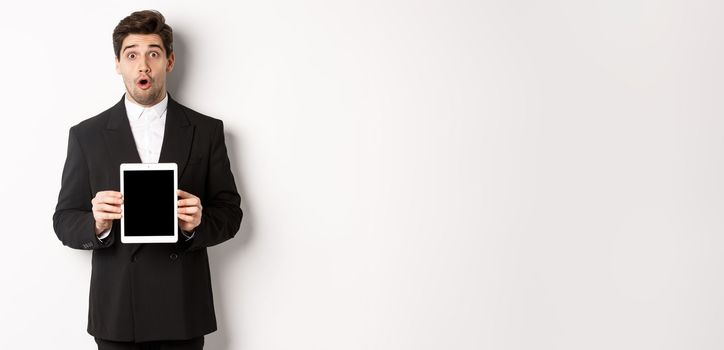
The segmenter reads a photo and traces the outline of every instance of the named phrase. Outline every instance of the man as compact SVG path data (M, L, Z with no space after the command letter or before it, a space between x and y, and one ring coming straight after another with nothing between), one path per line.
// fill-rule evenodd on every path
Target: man
M206 248L228 240L238 231L242 217L240 202L228 159L222 121L198 113L174 101L166 92L166 75L173 70L174 59L172 30L157 11L138 11L121 20L113 34L116 70L123 78L126 94L116 105L96 116L80 123L70 129L67 154L57 206L53 218L55 232L64 245L78 249L93 250L88 319L88 332L95 337L99 349L203 349L204 335L216 330L210 275ZM121 163L178 163L178 224L180 229L179 242L171 244L122 244L119 235L119 220L122 216L119 167Z

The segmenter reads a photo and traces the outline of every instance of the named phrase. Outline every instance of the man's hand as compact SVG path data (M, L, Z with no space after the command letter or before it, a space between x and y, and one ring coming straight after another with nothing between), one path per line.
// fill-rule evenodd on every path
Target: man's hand
M196 227L200 224L202 215L202 207L200 199L194 195L182 190L177 190L177 195L182 198L177 202L178 210L178 222L181 229L187 232L193 232Z
M121 218L121 205L123 202L122 193L115 191L99 191L92 200L92 210L95 221L95 231L97 236L103 232L111 228L113 220Z

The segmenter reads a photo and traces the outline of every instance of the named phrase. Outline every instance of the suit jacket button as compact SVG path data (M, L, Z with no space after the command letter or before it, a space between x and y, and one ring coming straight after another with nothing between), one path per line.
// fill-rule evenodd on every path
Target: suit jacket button
M177 253L171 253L169 257L170 257L171 260L175 260L179 257Z

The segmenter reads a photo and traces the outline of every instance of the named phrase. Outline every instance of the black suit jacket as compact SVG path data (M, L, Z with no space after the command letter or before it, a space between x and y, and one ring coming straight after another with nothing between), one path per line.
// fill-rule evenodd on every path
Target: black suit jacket
M89 305L88 331L91 335L108 340L141 342L145 341L187 339L216 331L216 325L208 260L206 248L233 238L239 228L242 217L240 199L231 170L224 139L223 125L221 121L198 113L178 103L169 96L164 136L159 162L174 162L178 164L179 188L199 197L203 206L202 219L191 241L179 234L179 242L171 244L124 244L120 242L119 223L115 221L109 237L100 242L96 237L91 201L99 190L120 190L120 163L140 163L123 100L104 112L80 123L70 129L67 156L62 177L62 184L53 220L55 232L64 245L78 249L93 250Z

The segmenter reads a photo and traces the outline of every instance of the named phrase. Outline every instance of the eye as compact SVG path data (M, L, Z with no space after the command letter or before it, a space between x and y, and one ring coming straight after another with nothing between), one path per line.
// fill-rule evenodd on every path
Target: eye
M151 52L150 55L151 58L158 58L159 56L158 52Z
M132 60L136 58L136 54L134 53L129 53L127 56L128 59Z

